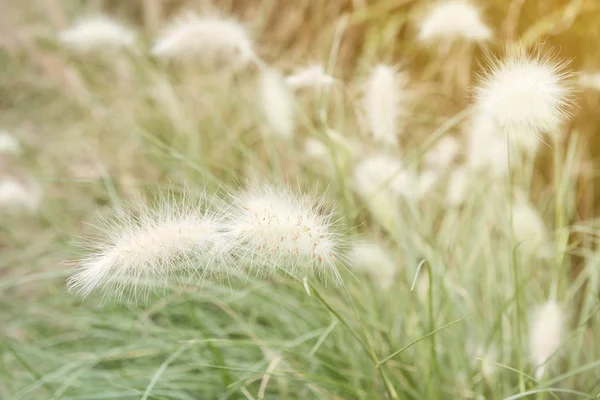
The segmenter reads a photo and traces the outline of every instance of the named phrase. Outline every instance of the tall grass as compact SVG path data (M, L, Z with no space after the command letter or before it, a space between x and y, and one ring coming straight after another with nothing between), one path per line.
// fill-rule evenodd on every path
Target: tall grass
M490 125L481 125L481 108L470 94L490 71L482 53L505 60L505 45L519 41L525 50L561 48L556 60L571 57L570 70L595 71L594 26L600 7L595 1L494 1L481 9L482 20L495 32L487 43L454 42L444 46L418 43L418 29L431 4L418 2L302 1L284 5L275 1L229 2L218 10L204 2L97 2L91 5L48 0L36 5L11 1L2 17L7 33L0 42L0 127L19 139L21 152L0 152L1 176L36 190L1 195L0 226L0 398L13 399L504 399L594 399L600 392L599 299L600 271L593 185L594 140L587 133L599 126L591 107L599 98L591 89L550 104L550 123L540 110L518 130L522 109L507 110ZM161 213L139 214L157 193L162 207L206 193L228 221L248 208L230 205L257 182L292 188L293 195L321 199L302 215L324 214L344 245L326 274L320 274L307 242L303 248L286 241L287 253L269 266L270 274L258 273L255 258L246 269L243 257L277 251L280 240L249 235L247 248L226 261L239 263L216 274L164 275L153 296L80 296L65 289L74 264L91 255L77 243L95 241L100 220L115 217L126 228ZM228 51L183 46L188 55L167 61L152 56L152 44L182 3L181 10L196 9L197 15L234 15L254 43L241 64L230 60L238 54L230 41ZM81 16L102 10L139 31L125 46L98 46L84 53L60 42L60 32ZM375 65L389 65L386 73L401 74L402 86L380 98L366 84ZM328 84L286 88L286 78L308 65L321 65ZM291 205L270 208L266 218L289 219ZM533 134L538 152L523 147L514 135ZM443 161L444 143L458 144L458 154ZM473 136L488 130L506 134L474 143ZM557 305L550 314L550 322L536 311L545 304ZM138 265L148 266L147 252L137 249ZM561 111L573 101L569 118ZM185 263L207 262L190 256ZM305 248L308 259L294 256ZM294 206L309 203L287 199Z

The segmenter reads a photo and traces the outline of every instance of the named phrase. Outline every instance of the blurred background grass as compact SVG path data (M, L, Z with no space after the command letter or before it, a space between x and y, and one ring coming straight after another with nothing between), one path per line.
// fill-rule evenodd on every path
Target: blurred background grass
M253 0L199 1L159 0L131 1L4 0L0 20L0 128L16 132L26 148L22 159L0 159L0 172L21 177L36 177L46 194L39 215L28 217L6 215L0 224L0 292L2 348L0 395L4 398L40 399L145 398L161 399L254 398L246 393L260 393L265 369L282 367L281 378L263 394L264 398L384 398L377 369L367 363L360 347L329 313L284 279L276 283L255 280L225 288L210 284L202 291L174 295L147 308L133 305L103 307L96 301L85 302L63 289L70 265L62 260L78 256L72 244L72 234L87 231L83 221L91 221L99 207L118 207L149 189L190 181L210 188L235 187L250 169L279 180L298 175L301 183L312 184L323 180L319 173L303 166L297 149L283 148L276 158L258 143L260 136L253 120L257 110L249 110L255 95L252 86L230 82L226 77L165 77L163 68L150 60L131 59L130 70L111 70L103 60L83 62L63 51L55 42L56 32L69 26L79 15L106 12L137 28L147 44L173 16L191 8L203 13L216 9L247 23L261 57L285 71L313 60L333 63L336 77L350 83L379 61L403 65L422 95L415 98L406 141L416 147L439 124L460 112L469 103L469 90L449 93L441 89L443 64L414 40L416 22L432 1ZM496 29L490 52L501 54L507 41L540 42L572 61L570 67L578 72L600 70L600 2L595 0L491 0L481 4L487 23ZM389 363L403 398L500 398L514 392L519 376L504 367L490 383L460 350L469 327L446 331L438 355L443 371L434 375L429 345L407 351L407 361L393 360ZM392 296L350 286L381 355L388 354L432 330L423 303L407 290L423 251L413 244L422 238L415 233L415 238L397 240L407 267L402 289ZM566 137L577 137L576 210L571 222L583 221L594 227L600 200L597 194L600 114L599 92L581 91ZM591 393L599 386L594 326L574 336L569 363L558 377L564 387ZM502 334L504 304L493 294L492 301L475 306L478 321L491 329L478 332L486 345ZM452 285L440 283L436 290L439 326L465 315L469 310ZM570 241L586 251L570 251L572 278L577 288L589 284L576 279L585 265L598 268L594 241L573 231ZM334 97L330 120L349 136L358 135L358 129L345 88ZM545 147L538 156L532 192L540 192L548 204L552 189L552 150ZM466 247L481 227L475 223L463 229L456 262L470 258ZM308 114L298 134L302 138L321 130L318 118ZM478 283L486 271L473 272L468 281L479 295L487 289ZM330 299L346 317L354 312L341 295ZM588 297L578 299L569 283L569 299L591 314ZM368 221L350 200L350 224ZM485 53L475 50L473 72L481 72ZM427 254L443 271L448 254ZM543 271L532 271L527 279L544 282ZM416 309L403 321L396 319L402 309ZM542 283L532 289L532 296L543 299ZM486 315L487 304L502 310ZM500 294L510 292L511 286L496 288ZM453 243L456 232L441 239ZM219 88L221 95L204 97ZM494 264L501 266L506 260L498 257ZM579 398L573 393L558 398Z

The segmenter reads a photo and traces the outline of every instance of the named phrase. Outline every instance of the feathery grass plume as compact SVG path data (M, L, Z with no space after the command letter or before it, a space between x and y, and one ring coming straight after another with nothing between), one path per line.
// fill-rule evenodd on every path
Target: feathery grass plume
M438 182L440 177L440 173L434 169L426 169L420 173L418 177L418 181L417 198L421 199L427 195L434 189Z
M327 129L326 133L328 137L333 143L336 149L336 150L343 149L351 158L355 158L362 154L363 148L363 144L358 140L354 138L349 138L337 131L332 129Z
M401 162L395 158L384 154L377 154L379 155L369 156L363 160L355 167L353 177L354 188L358 194L366 200L373 199L386 194L392 195L391 188L395 179L403 170L403 166Z
M96 289L102 289L106 298L114 297L120 299L126 293L131 293L134 298L139 294L148 295L150 290L163 289L171 282L175 280L194 278L200 279L207 275L229 273L230 264L226 263L228 247L219 221L219 214L209 209L208 201L204 195L194 200L190 194L182 200L176 200L169 198L158 199L156 205L150 206L142 203L134 205L129 212L115 213L110 217L102 220L98 237L90 237L83 244L91 253L78 262L75 274L69 279L68 287L86 296Z
M341 278L335 264L342 241L341 235L333 230L333 213L322 213L325 199L322 197L317 199L297 193L286 187L279 187L268 185L255 184L239 194L232 195L234 202L228 218L224 223L227 236L240 265L255 273L275 273L279 268L294 274L299 273L304 276L315 274L324 277L330 276L336 283L341 283Z
M473 361L473 366L478 366L482 376L485 379L489 382L492 380L492 376L496 369L496 363L498 359L498 353L495 347L487 348L481 345L476 346L471 346L472 352L474 354Z
M362 196L364 200L373 200L380 198L390 197L390 199L404 198L410 200L418 198L420 193L419 180L418 176L412 171L405 169L400 161L393 157L382 154L368 157L358 164L354 171L354 187L358 194Z
M133 47L135 42L135 32L108 17L99 15L78 20L73 26L59 33L59 41L72 50L83 53L102 52L108 50L113 50Z
M365 85L362 101L368 127L375 141L388 145L397 146L401 120L406 115L404 110L406 99L405 88L409 78L404 74L398 72L392 67L380 64L373 69Z
M585 89L591 89L596 91L600 91L600 72L596 72L592 73L581 73L578 77L578 82L579 86Z
M536 255L543 258L550 256L552 251L548 236L546 225L537 211L529 202L522 198L517 197L517 200L513 203L512 210L512 218L514 229L515 240L519 250L524 253Z
M509 135L511 142L529 152L536 149L543 138L543 134L554 134L559 131L561 123L568 118L572 91L569 81L570 73L564 71L568 62L554 60L549 56L542 55L540 49L530 57L522 47L510 47L505 58L501 60L491 60L490 71L475 90L474 118L489 124L498 130L500 134Z
M355 271L366 272L377 287L384 291L389 290L393 283L398 270L396 261L393 258L388 249L376 243L354 243L350 249L346 257L350 265Z
M269 128L275 134L284 139L288 139L292 137L294 133L295 101L293 96L279 72L273 69L264 68L260 78L260 85L259 89L261 106Z
M506 140L503 138L498 129L494 129L494 127L489 120L477 117L468 124L469 127L466 133L467 141L467 152L466 156L467 166L474 171L481 172L493 177L501 177L506 175L509 170L509 166ZM533 137L535 141L538 138Z
M435 167L447 167L453 162L460 152L460 143L455 137L447 135L440 139L434 147L425 154L424 161L428 166Z
M25 210L32 213L38 210L42 197L41 189L34 184L25 184L17 180L10 178L4 178L0 180L0 210L10 211Z
M257 57L254 51L252 42L245 28L235 20L229 19L224 19L212 16L203 17L191 12L175 19L162 35L157 38L152 49L152 54L157 57L168 60L192 60L206 63L210 65L227 64L235 68L243 68L253 61L257 61Z
M446 204L451 207L456 207L462 205L465 201L467 197L471 178L471 174L467 168L463 166L456 168L452 171L447 184Z
M17 155L21 154L21 147L19 142L17 138L7 132L2 131L0 134L0 154L3 153L8 154Z
M304 153L311 159L320 160L324 160L329 158L329 151L326 145L321 141L311 137L305 139L304 144Z
M492 32L488 26L482 20L479 9L474 5L466 1L458 0L444 1L434 5L422 21L419 27L418 40L423 41L444 41L449 42L458 40L462 40L472 42L481 42L489 40L492 36Z
M287 85L294 89L298 89L308 87L314 87L319 88L331 86L335 81L334 78L326 73L322 65L314 65L294 71L294 73L285 77L285 81Z
M562 341L565 323L563 313L558 303L554 300L550 300L539 307L534 311L530 329L530 351L531 359L536 368L535 379L542 379L546 370L546 364L549 359L558 349Z

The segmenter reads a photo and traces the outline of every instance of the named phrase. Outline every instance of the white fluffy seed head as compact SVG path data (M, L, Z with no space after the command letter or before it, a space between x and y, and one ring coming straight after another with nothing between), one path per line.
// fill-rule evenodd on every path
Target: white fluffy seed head
M264 185L255 185L247 190L234 196L234 205L229 218L225 223L225 229L241 264L259 273L273 273L278 269L307 276L316 273L321 276L330 277L337 282L342 281L335 264L341 243L340 235L333 231L331 213L322 214L324 198L316 199L295 193L287 188Z
M596 91L600 91L600 72L594 72L592 73L581 73L578 77L578 83L582 88L595 90Z
M440 178L440 174L438 170L432 169L426 169L419 174L418 179L418 198L420 199L425 197L434 189L438 182Z
M397 264L388 249L376 243L354 243L348 253L347 257L349 264L354 270L368 273L371 278L377 287L383 290L388 290L392 285L398 269Z
M468 132L466 132L467 140L467 154L466 158L468 167L474 171L487 174L492 177L501 177L506 175L509 169L507 142L499 132L488 119L476 118L469 124ZM538 136L527 136L536 140Z
M554 300L550 300L536 309L533 314L530 329L530 353L533 364L537 367L536 374L536 379L541 379L545 372L546 363L551 356L557 351L562 341L565 323L563 313L558 303Z
M387 155L380 154L372 156L366 158L357 165L354 171L353 178L354 187L357 193L366 199L378 196L378 195L390 192L390 188L398 175L404 170L401 162L395 158Z
M88 239L83 244L91 253L78 263L75 274L69 279L68 287L86 296L96 289L103 289L106 298L114 297L120 299L126 292L136 297L140 295L148 295L150 291L166 287L171 281L227 272L222 270L229 268L229 264L225 262L227 247L217 214L208 213L205 198L193 200L189 198L179 202L159 200L157 207L137 206L128 213L116 214L102 221L97 237Z
M278 71L271 69L265 69L261 75L259 85L260 104L268 126L269 131L284 139L288 139L292 137L294 133L295 100L288 87Z
M568 118L572 92L569 82L569 74L564 72L565 62L555 62L549 57L545 57L538 53L530 57L522 48L510 48L505 59L492 61L490 70L476 89L474 111L475 117L489 124L503 134L508 134L512 142L528 144L524 147L536 148L539 137L545 134L554 134L559 131L561 123Z
M330 153L326 145L321 141L311 137L308 137L304 142L304 153L309 159L316 160L328 160Z
M223 19L216 17L202 17L190 12L176 19L168 29L160 36L156 40L152 49L152 54L157 57L168 60L193 60L213 65L217 64L227 64L234 68L240 68L257 59L253 48L253 44L245 28L239 23L230 19Z
M518 200L513 203L512 210L512 219L516 244L521 251L527 254L533 254L544 257L549 249L548 236L546 225L536 209L528 202L522 200Z
M430 150L426 154L424 160L427 165L433 167L440 167L440 168L449 166L455 159L458 155L460 151L460 143L455 137L447 135L438 141L438 143Z
M434 5L422 21L419 28L418 39L422 41L450 42L458 40L473 42L481 42L490 40L492 36L492 32L488 26L482 20L479 9L470 2L459 0L441 2Z
M331 86L335 82L334 78L326 73L322 65L313 65L305 68L299 69L292 74L287 76L285 79L286 84L293 89L298 89L308 87L322 88Z
M467 199L469 186L471 182L471 175L468 169L464 167L458 167L453 170L449 178L448 182L446 198L446 204L451 207L456 207L462 205L465 201Z
M375 141L388 145L397 145L402 119L405 115L406 99L406 94L405 89L408 79L404 74L399 73L392 67L380 64L373 69L368 79L364 88L363 101L363 106L368 127Z
M62 44L71 49L82 53L103 52L107 50L111 50L134 47L135 39L135 33L119 23L105 16L95 16L78 20L73 26L59 33L59 40Z
M19 142L17 138L7 132L0 132L0 154L4 153L5 154L19 155L21 152L21 147Z
M0 209L6 211L13 211L24 210L32 213L38 210L42 197L41 189L34 184L26 184L11 178L4 178L0 180Z

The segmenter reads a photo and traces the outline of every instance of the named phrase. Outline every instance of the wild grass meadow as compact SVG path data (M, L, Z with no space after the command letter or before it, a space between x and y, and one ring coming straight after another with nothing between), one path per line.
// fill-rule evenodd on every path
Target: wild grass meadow
M600 2L596 0L297 0L4 0L0 12L0 399L23 400L391 399L593 399L600 396L600 263L597 183L600 119Z

